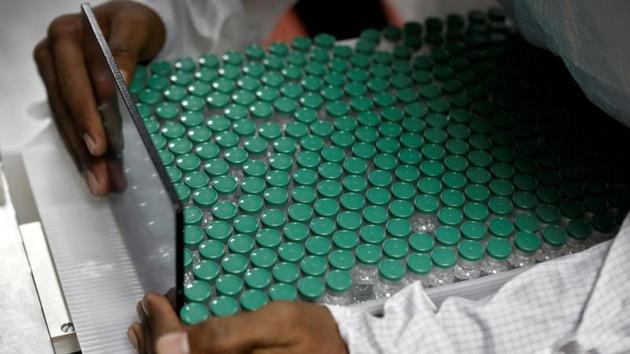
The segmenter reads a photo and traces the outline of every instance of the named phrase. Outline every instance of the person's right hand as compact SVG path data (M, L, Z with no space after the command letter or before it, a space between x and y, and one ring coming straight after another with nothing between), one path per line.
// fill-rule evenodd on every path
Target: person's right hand
M75 162L84 173L90 191L96 195L105 195L113 189L103 156L108 148L105 132L98 112L91 80L93 73L89 72L90 63L85 62L91 56L86 53L85 37L81 15L77 13L58 17L51 22L48 28L47 37L37 44L33 53L39 72L45 84L52 113L59 132ZM131 1L113 1L94 8L94 13L126 82L130 82L137 62L152 59L163 46L165 38L165 27L158 15L148 7Z

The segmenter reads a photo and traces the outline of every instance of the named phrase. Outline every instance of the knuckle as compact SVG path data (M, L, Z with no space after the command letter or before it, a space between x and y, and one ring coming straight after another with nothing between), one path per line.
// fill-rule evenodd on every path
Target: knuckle
M63 15L54 19L50 24L48 28L48 37L51 41L55 42L62 38L70 37L75 36L79 34L81 29L81 22L80 18L76 15Z
M48 53L47 40L45 39L41 41L34 47L32 55L35 62L39 64L43 62L48 56Z

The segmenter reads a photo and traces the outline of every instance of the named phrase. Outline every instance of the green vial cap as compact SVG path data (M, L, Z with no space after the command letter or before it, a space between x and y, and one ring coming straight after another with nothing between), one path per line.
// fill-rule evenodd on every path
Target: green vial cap
M238 186L238 183L236 178L232 176L228 175L221 175L223 176L218 176L213 179L212 184L213 187L219 194L224 195L231 194L235 192Z
M252 251L250 257L250 261L252 265L256 267L265 269L269 269L276 263L277 259L277 255L271 248L258 248Z
M280 206L285 205L288 201L288 192L286 189L277 187L272 187L265 190L263 194L266 203L272 206Z
M332 268L340 270L351 270L354 265L355 261L352 252L345 250L335 250L329 254L328 258L328 262Z
M245 177L241 183L241 189L244 193L251 194L262 194L265 188L265 180L261 178L257 177Z
M455 265L457 257L454 251L449 248L442 247L438 247L431 253L431 258L435 266L444 269L453 267Z
M541 243L539 237L532 233L523 231L516 232L514 243L517 248L522 251L526 253L533 253L537 251L540 247Z
M316 193L314 189L310 187L306 186L301 186L294 188L291 192L291 196L294 202L301 203L310 204L314 202L316 198Z
M563 246L566 242L566 238L567 238L565 230L555 225L550 225L545 227L542 233L543 240L548 244L555 248L559 248Z
M318 192L322 197L329 198L335 198L340 195L342 191L342 187L340 183L334 180L324 180L318 183L316 188Z
M320 164L318 168L318 172L321 177L325 179L337 179L341 177L343 173L343 171L342 167L338 164L336 163L326 162L321 164Z
M390 200L390 194L388 190L380 187L372 187L367 190L366 194L366 198L370 204L375 205L387 205Z
M304 247L297 243L293 242L285 242L279 246L278 251L279 258L284 261L289 262L298 262L305 256L305 252Z
M291 219L292 220L299 223L304 223L311 219L313 215L313 209L309 205L301 203L293 203L288 209L288 214Z
M309 236L309 229L305 224L297 222L292 222L285 225L283 232L286 240L299 243L305 241Z
M350 231L346 230L341 230L336 232L333 236L333 242L336 247L340 249L346 250L350 250L356 247L359 243L359 239L355 232Z
M155 107L155 112L158 117L167 120L176 119L179 114L179 110L178 106L174 103L170 102L162 102Z
M458 209L447 207L439 210L437 216L438 214L438 219L442 224L453 226L458 224L462 222L463 218L462 212Z
M451 247L456 245L460 240L460 232L457 228L450 226L439 226L435 231L435 236L437 241L441 244L445 246Z
M238 233L249 235L256 233L258 229L258 224L256 218L250 215L238 215L234 220L233 224L234 230ZM248 251L249 246L247 244L251 243L253 248L253 241L245 238L239 238L239 242L238 246L240 251L235 253L244 253L251 251L251 249ZM243 246L243 248L240 247Z
M352 278L349 272L342 270L333 270L327 274L326 279L326 285L329 290L333 292L340 293L344 292L349 291L352 285Z
M343 179L342 183L344 188L348 191L358 193L362 193L367 187L367 180L363 176L353 175L348 175Z
M382 253L381 248L374 245L368 244L363 244L358 246L356 250L356 256L359 263L366 265L376 265L380 261L382 257Z
M385 237L385 230L381 226L375 225L365 225L359 230L359 234L362 241L369 244L380 244L384 241Z
M224 256L221 262L221 265L225 273L240 275L246 271L248 264L248 258L240 254L230 254L225 256ZM227 295L232 295L230 294L224 294Z
M397 218L407 218L411 217L414 211L414 205L410 201L404 200L395 200L390 203L388 208L390 213Z
M187 225L196 224L200 223L203 217L203 213L201 209L197 207L193 206L188 206L186 207L185 207L183 212L184 218L184 223Z
M339 117L344 116L348 114L350 110L350 108L348 104L342 101L334 101L327 103L326 108L327 113L334 117Z
M309 276L301 278L298 282L298 291L301 296L305 299L309 301L315 301L320 298L323 294L325 290L325 286L320 278Z
M224 221L219 220L211 221L206 229L206 234L212 239L222 241L227 240L232 233L232 226Z
M191 250L185 248L184 251L184 268L187 272L192 267L193 259L193 255Z
M460 225L460 230L464 238L471 240L481 240L485 237L486 233L486 227L483 223L476 221L465 221Z
M213 315L217 317L226 317L236 315L239 311L239 304L233 297L227 296L218 296L212 301L210 305L210 309Z
M215 283L217 293L221 295L234 296L240 293L243 287L243 281L240 277L233 274L224 274L219 276Z
M536 209L536 215L542 222L550 224L554 224L560 221L561 215L560 210L554 206L545 204L540 204Z
M490 191L484 185L478 184L468 184L465 189L465 195L471 200L478 202L482 202L488 199L490 195Z
M200 256L204 259L215 261L221 260L225 253L225 246L223 242L215 239L211 239L202 242L199 249Z
M296 157L296 161L299 166L305 168L313 169L319 166L321 160L320 155L312 151L301 151Z
M524 231L532 233L536 233L538 229L538 219L534 215L528 214L520 214L515 217L514 221L516 226L520 231Z
M335 146L326 146L326 147L322 149L321 154L322 158L326 161L328 162L339 163L344 161L346 157L343 149L339 147Z
M460 257L468 261L475 262L480 260L483 256L483 246L477 241L466 240L461 242L457 248Z
M210 285L206 282L202 280L194 280L188 284L184 288L184 295L187 302L193 302L202 303L207 302L211 294L211 289Z
M491 212L498 215L505 215L510 214L513 210L513 204L511 200L507 198L498 196L498 197L491 197L488 203L488 206Z
M300 122L290 122L292 123L288 123L285 127L285 134L289 137L293 138L294 139L299 139L308 134L308 127L304 124Z
M405 182L412 183L419 179L420 175L419 170L415 167L410 165L401 165L395 169L395 173L396 177L401 181Z
M298 267L295 263L287 262L280 262L273 266L272 271L273 276L276 282L283 283L293 283L298 279L299 275L299 271Z
M390 172L383 170L378 169L370 171L368 175L368 180L373 187L383 188L388 186L392 183L393 178Z
M421 212L427 214L435 212L439 207L439 201L434 195L421 195L417 196L414 200L414 204L416 208Z
M324 141L321 137L313 135L306 135L300 139L300 146L306 151L308 151L317 152L322 150L324 146Z
M395 218L389 220L386 225L386 229L388 233L391 237L400 238L404 238L411 234L411 226L408 220Z
M219 275L220 271L219 265L216 262L208 260L202 260L196 264L193 268L193 274L196 279L202 280L207 282L213 284L216 279Z
M424 233L416 233L412 234L409 238L409 245L413 251L421 253L428 253L432 251L435 245L434 238L430 234L422 232Z
M401 259L405 257L409 251L409 245L404 240L398 239L388 239L383 242L383 251L386 256L393 259Z
M208 308L204 305L199 303L190 303L183 306L179 314L182 321L184 323L187 325L195 325L203 322L207 320L209 316Z
M486 247L486 252L493 258L499 260L503 260L508 258L512 251L512 247L508 239L502 238L497 238L493 237L488 240Z
M405 271L404 267L399 261L391 259L385 259L380 262L378 266L379 274L381 277L390 281L400 281L404 277Z
M401 200L410 200L415 196L416 192L414 185L409 183L403 182L396 182L391 186L391 191L394 197Z
M271 272L263 268L252 268L245 273L244 277L244 281L247 286L251 289L255 289L260 290L266 289L271 284L272 278Z
M286 171L290 170L293 164L293 159L289 154L283 153L276 153L269 157L269 163L270 167L274 170L279 170Z
M417 185L420 192L431 195L435 195L439 193L442 189L442 183L438 179L430 177L424 177L419 180Z
M271 229L261 229L256 235L256 243L261 247L273 249L277 248L280 244L281 240L281 235L277 230Z
M237 206L231 202L226 201L222 202L217 202L212 208L212 214L214 218L221 220L232 220L236 216L237 210Z
M296 288L291 285L284 283L277 283L272 286L269 290L269 296L272 301L295 301L297 298L297 292Z
M240 303L242 308L247 311L255 311L265 306L269 302L267 295L263 292L259 290L252 289L246 291L241 295L240 299Z
M312 255L304 258L300 263L300 268L303 274L307 276L313 276L317 277L325 274L327 269L327 263L325 258L316 255Z
M352 192L344 193L340 198L340 203L342 207L350 211L358 211L362 209L365 205L365 198L360 194Z
M198 188L206 187L207 186L209 182L209 178L208 177L205 173L197 171L196 171L188 173L184 178L184 181L186 185L190 187L195 189Z
M276 209L267 209L262 211L261 217L261 221L264 226L270 228L282 228L286 221L286 216L284 212L280 210Z
M585 222L581 220L571 220L567 227L567 231L569 236L577 240L581 240L582 241L588 239L591 234L591 229L589 225Z
M487 208L484 204L473 202L469 202L464 207L464 214L468 219L477 221L481 221L485 220L488 216L489 212Z
M352 211L347 211L340 213L337 217L337 223L340 228L347 230L354 230L358 229L361 225L362 220L360 215L356 212Z
M192 250L196 250L204 239L203 231L199 227L195 226L188 225L184 227L184 246Z
M270 171L266 176L266 181L270 186L277 187L287 187L290 182L290 178L289 174L285 171L279 170L273 170L275 171Z
M431 272L433 264L430 256L426 254L411 254L407 259L407 270L412 273L419 275L425 275Z
M512 234L514 231L514 226L511 220L507 218L500 217L491 220L488 226L490 233L498 237L505 238Z
M310 224L310 228L313 233L317 235L325 236L329 236L333 234L335 230L335 222L331 218L325 217L318 217L311 220Z

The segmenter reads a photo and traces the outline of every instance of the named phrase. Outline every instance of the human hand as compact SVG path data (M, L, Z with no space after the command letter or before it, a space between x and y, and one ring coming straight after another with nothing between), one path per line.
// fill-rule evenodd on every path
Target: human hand
M95 56L87 52L89 47L85 42L82 18L78 13L58 17L49 24L47 36L34 49L33 55L46 88L53 117L65 145L78 167L85 175L90 191L96 195L104 195L116 189L116 180L108 175L108 164L104 157L108 149L105 131L102 125L95 98L94 82L98 81L98 74L89 69L94 66L88 61ZM148 7L131 1L113 1L94 8L94 13L126 82L130 82L137 62L151 59L160 51L165 39L165 30L164 25L158 15Z
M257 311L224 318L211 318L200 324L193 326L182 325L168 300L160 295L148 293L136 308L141 321L132 325L128 331L129 340L139 353L174 354L246 353L347 353L347 348L339 333L336 322L328 310L323 306L300 302L274 302Z

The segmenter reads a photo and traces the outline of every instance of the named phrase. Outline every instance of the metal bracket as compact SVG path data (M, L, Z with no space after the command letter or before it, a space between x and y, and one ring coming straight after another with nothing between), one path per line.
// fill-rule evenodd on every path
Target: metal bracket
M39 222L33 222L19 226L22 239L42 309L54 349L57 354L74 353L80 351L80 349L72 322L65 301L50 254L43 230Z

